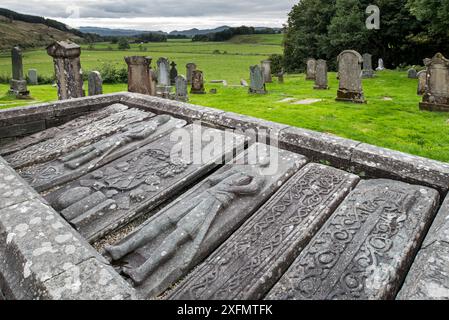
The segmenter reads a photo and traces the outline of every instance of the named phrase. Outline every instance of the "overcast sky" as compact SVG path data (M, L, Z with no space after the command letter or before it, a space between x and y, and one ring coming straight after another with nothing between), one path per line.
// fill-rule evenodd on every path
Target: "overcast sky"
M300 0L75 0L71 1L55 0L0 0L0 7L24 13L42 16L56 19L73 27L86 26L150 30L159 30L168 31L195 28L210 28L224 25L235 26L245 25L257 26L280 27L286 22L288 13L292 6Z

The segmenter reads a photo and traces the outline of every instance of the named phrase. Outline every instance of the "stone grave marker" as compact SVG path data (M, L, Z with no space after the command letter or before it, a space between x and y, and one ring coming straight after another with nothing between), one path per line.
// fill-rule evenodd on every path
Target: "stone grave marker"
M449 112L449 60L444 57L440 52L431 59L426 59L427 75L427 80L422 102L420 104L420 108L424 110L437 111L444 111Z
M250 80L249 93L254 94L265 94L267 93L264 80L263 74L261 69L260 66L256 65L250 67Z
M157 74L158 86L169 86L171 85L170 80L170 64L168 59L163 57L162 57L158 59L157 64Z
M163 201L169 198L184 187L198 179L219 165L224 156L228 159L232 157L235 148L243 146L245 140L243 136L220 130L197 126L193 124L177 130L171 135L167 135L134 151L114 161L47 195L46 200L88 240L92 242L145 213L153 209ZM193 154L196 149L192 143L198 144L204 148L211 144L203 137L211 135L215 137L214 142L220 144L221 148L217 148L213 153L207 154L200 151L200 159L196 162L198 155ZM181 150L178 140L172 137L187 137ZM235 140L236 144L224 143L225 139ZM185 151L186 154L178 154L173 150ZM192 141L198 137L192 135L199 135L201 141Z
M327 63L325 60L319 59L316 64L316 68L315 83L314 89L319 90L325 90L329 89L328 82L328 72Z
M346 50L339 54L337 61L338 63L339 89L337 93L336 101L340 101L358 103L366 103L362 87L361 66L363 60L361 56L358 52L351 50Z
M54 160L29 167L21 170L20 174L32 187L40 192L63 184L69 182L113 161L150 143L178 128L182 127L187 123L183 120L177 119L167 115L160 115L155 117L131 124L111 136L104 138L98 142L92 141L77 150L59 157Z
M378 68L377 66L376 71L381 71L385 70L384 62L382 58L379 58L378 61Z
M53 58L58 90L58 96L59 100L83 97L84 96L82 72L80 60L81 50L81 46L69 41L58 41L47 47L47 53Z
M418 73L418 85L417 94L421 96L424 95L425 91L426 91L427 79L427 70L423 70L419 72Z
M278 72L276 76L278 77L278 83L283 84L284 82L284 78L285 72L283 68L282 69L279 73Z
M195 63L188 63L186 66L186 76L188 84L192 84L193 71L196 70L197 66Z
M272 83L271 66L271 60L264 60L262 61L261 62L261 67L265 83Z
M363 55L363 64L362 77L365 78L373 78L374 76L374 71L372 67L372 55L367 53L366 53L364 54Z
M89 73L88 82L88 95L90 96L99 95L103 94L103 81L101 75L98 71L93 71Z
M309 58L306 63L306 80L315 80L316 68L316 60L312 58Z
M317 164L310 164L297 173L284 184L278 192L253 215L217 250L211 255L175 288L174 292L170 295L169 299L196 300L257 300L263 298L298 255L301 250L359 181L357 176L329 167ZM214 278L213 274L220 274Z
M173 60L170 65L171 65L170 74L170 83L172 86L175 85L176 79L177 75L178 77L178 72L176 68L177 65L176 64Z
M175 100L185 102L189 101L188 100L188 86L187 81L185 77L181 75L178 75L175 80Z
M263 203L290 177L307 162L303 156L262 144L253 144L248 151L239 155L238 159L243 159L257 150L257 163L247 164L240 160L227 164L205 180L156 214L135 231L114 246L105 249L122 266L124 262L128 266L124 271L133 281L143 296L151 297L159 294L186 274L215 249L227 238ZM168 254L160 256L164 251ZM277 165L271 162L277 160Z
M300 254L280 280L272 289L266 298L276 300L281 299L316 300L381 300L394 298L402 283L403 278L415 255L427 230L426 226L432 219L439 204L439 193L432 189L391 180L375 179L362 181L341 204Z
M155 71L150 67L149 73L150 83L150 91L152 96L154 96L156 95L157 81L157 75Z
M38 85L38 74L36 69L30 69L28 70L28 74L29 84L32 85Z
M193 71L192 80L192 84L190 93L193 94L204 94L206 93L204 85L204 79L203 72L199 70L195 70Z
M10 85L10 94L14 95L18 98L29 98L29 92L27 88L27 83L23 75L23 70L22 51L20 47L17 46L12 49L11 53L12 61L12 77Z
M248 87L249 86L247 81L243 79L241 79L240 82L241 86L246 87Z
M412 68L408 70L408 78L412 79L416 79L417 77L417 70L413 68Z
M113 134L118 131L123 129L132 124L150 118L154 114L135 109L130 109L123 105L122 111L110 115L98 121L92 122L78 128L63 133L51 139L40 142L5 157L5 160L13 167L18 169L51 160L68 152L73 151L80 147L85 145L91 141L100 139Z
M139 56L130 56L124 58L128 66L128 91L131 92L149 95L155 95L155 91L152 91L150 71L150 66L152 59L151 57Z

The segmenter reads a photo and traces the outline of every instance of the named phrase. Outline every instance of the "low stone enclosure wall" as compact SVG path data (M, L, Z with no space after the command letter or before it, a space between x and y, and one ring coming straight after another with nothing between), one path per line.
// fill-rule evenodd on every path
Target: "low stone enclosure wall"
M0 267L0 299L317 299L436 299L449 297L448 200L444 201L449 187L449 164L377 147L356 141L214 109L145 95L124 92L0 111ZM171 172L167 171L164 147L170 146L167 133L182 127L189 131L197 121L218 133L234 128L250 138L249 132L264 130L278 141L280 160L278 171L263 180L255 173L265 168L239 168L229 165L169 163ZM145 133L147 123L152 123L151 132L141 141L129 139L120 130L138 124ZM203 217L200 225L189 216L190 212L216 214L213 218ZM252 183L237 188L233 185L237 177L252 178ZM91 153L118 144L119 149L101 155ZM62 132L84 127L74 136L64 136ZM245 153L261 143L245 143ZM126 174L133 174L134 180L125 184ZM161 168L156 174L144 175L156 167ZM239 155L235 150L224 150L222 156L229 153ZM236 134L235 139L244 145L243 137ZM83 142L76 146L72 138ZM116 131L109 131L112 122Z

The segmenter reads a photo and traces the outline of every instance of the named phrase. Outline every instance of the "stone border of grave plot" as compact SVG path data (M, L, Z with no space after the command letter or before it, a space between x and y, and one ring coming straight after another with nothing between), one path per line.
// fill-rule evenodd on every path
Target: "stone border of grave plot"
M36 121L45 123L45 127L26 131L27 134L60 124L83 114L100 108L113 103L121 103L160 114L169 114L189 122L198 121L215 128L222 128L238 129L243 131L264 129L278 137L279 146L284 149L302 154L308 157L313 161L329 164L366 177L395 179L410 183L425 185L439 190L444 195L449 191L449 164L367 144L358 141L347 139L332 135L290 126L207 107L140 94L125 92L75 99L46 104L12 109L0 110L0 144L4 138L4 126L10 127L16 125L24 129L28 125L33 126Z

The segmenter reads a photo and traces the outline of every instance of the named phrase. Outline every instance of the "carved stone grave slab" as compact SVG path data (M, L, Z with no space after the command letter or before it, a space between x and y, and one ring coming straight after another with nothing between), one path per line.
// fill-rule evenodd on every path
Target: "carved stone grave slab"
M46 200L89 241L94 241L101 237L152 209L217 166L224 156L232 155L235 146L243 146L245 137L216 129L201 128L196 125L189 125L159 139L82 177L66 186L47 195ZM213 142L222 143L222 148L217 148L212 154L204 156L199 163L192 161L194 149L193 145L194 135L201 135L206 133L217 138ZM175 138L180 136L187 136L190 141L182 141L183 147L190 146L187 150L190 159L173 155L173 151L180 145ZM235 139L235 145L224 143L225 139ZM210 142L202 140L203 147L210 146Z
M98 141L132 124L149 118L154 116L154 114L136 109L128 109L112 114L107 117L100 120L89 123L81 127L59 134L53 138L35 144L5 157L5 160L13 167L18 169L35 164L40 163L54 159L59 156L70 152L87 144Z
M71 181L106 164L146 145L169 133L176 128L180 128L186 125L186 121L174 118L167 115L160 115L150 119L129 125L113 135L97 142L89 144L71 153L49 162L32 166L24 169L20 171L20 175L35 189L40 192Z
M161 293L186 274L224 241L249 217L290 177L308 161L303 156L258 143L251 146L246 152L239 155L235 164L229 163L191 190L151 218L137 230L129 235L115 246L106 248L113 259L127 265L123 271L136 283L136 288L143 296L151 297ZM242 164L241 160L250 155L254 155L254 151L258 151L258 161L253 164Z
M279 279L298 255L301 250L356 184L360 180L357 176L329 167L317 164L309 164L291 178L283 187L213 254L187 277L173 292L168 299L196 300L225 299L253 300L263 298L267 292Z
M405 275L404 271L409 267L416 252L434 215L439 203L439 194L433 189L390 180L363 180L345 200L325 224L270 292L266 299L324 299L328 300L335 299L390 299L395 297Z

